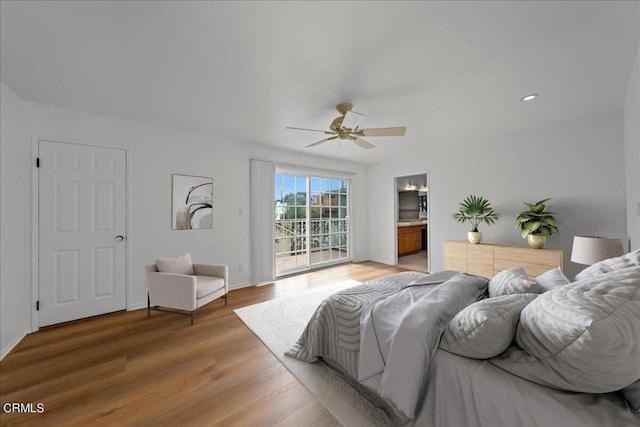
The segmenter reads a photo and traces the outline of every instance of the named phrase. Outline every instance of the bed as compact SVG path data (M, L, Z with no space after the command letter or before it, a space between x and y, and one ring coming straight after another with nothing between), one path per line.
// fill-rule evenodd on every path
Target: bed
M374 280L334 294L321 303L298 341L287 351L286 355L308 362L324 362L340 374L362 394L386 412L394 425L437 426L632 426L640 424L640 251L587 268L572 284L557 268L531 281L522 269L510 269L490 279L456 271L445 271L429 275L416 272L405 272Z

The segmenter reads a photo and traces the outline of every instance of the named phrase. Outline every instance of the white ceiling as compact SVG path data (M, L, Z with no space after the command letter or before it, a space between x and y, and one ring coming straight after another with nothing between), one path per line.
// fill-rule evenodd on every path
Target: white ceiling
M147 2L1 2L0 79L27 100L191 130L232 140L258 143L366 163L375 162L416 146L480 141L501 132L514 132L622 109L629 76L638 47L638 1L498 2L479 1L461 2ZM325 129L336 116L335 103L351 101L355 110L366 115L363 127L408 126L406 137L369 138L378 148L370 151L335 141L309 150L303 147L324 135L283 129L287 126ZM539 99L526 105L518 99L531 92L540 93Z

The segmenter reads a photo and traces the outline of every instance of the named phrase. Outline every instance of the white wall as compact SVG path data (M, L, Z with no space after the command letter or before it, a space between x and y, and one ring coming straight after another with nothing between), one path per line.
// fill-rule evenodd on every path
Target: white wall
M146 306L146 285L143 267L158 257L190 252L195 261L229 264L231 288L248 284L250 275L249 254L249 170L251 158L284 162L290 164L355 173L352 179L354 202L352 214L354 231L353 260L358 261L368 259L367 171L365 166L234 141L227 138L213 138L193 133L52 106L24 102L3 84L2 99L2 303L2 350L18 333L17 329L30 325L31 279L31 209L32 137L123 148L128 149L130 202L130 232L128 237L130 268L130 291L128 305L129 309ZM214 180L214 228L209 230L171 231L171 173L211 176ZM15 252L5 259L5 244ZM10 232L5 241L5 228ZM5 271L5 264L12 268Z
M132 305L145 304L146 286L142 267L159 257L191 251L194 260L229 264L231 288L249 283L249 181L250 159L255 158L356 173L353 180L355 200L354 215L355 236L354 255L355 260L367 259L368 249L366 240L367 220L366 170L364 166L344 163L230 140L223 138L210 138L197 134L50 106L28 103L27 129L33 136L127 148L129 157L131 230L128 241L131 254ZM209 230L172 231L170 222L171 202L171 173L212 176L214 180L214 228ZM241 264L244 271L238 272Z
M1 161L0 176L0 322L0 360L31 330L31 257L31 149L25 126L26 122L25 103L9 88L0 81L0 157Z
M493 226L480 225L484 243L494 243L527 246L514 228L515 216L525 208L523 201L533 202L553 196L550 206L557 215L560 233L549 238L547 247L565 250L565 267L569 276L573 276L584 267L570 262L573 235L597 235L623 238L625 234L624 148L622 114L566 123L549 128L531 130L525 133L498 136L491 140L480 141L470 140L454 143L446 141L427 141L421 150L389 161L373 165L369 167L370 243L370 255L373 260L388 263L393 262L395 249L394 241L395 229L393 203L395 193L393 177L421 170L429 170L429 222L431 271L442 270L442 248L444 240L465 240L469 224L458 224L451 217L461 200L471 193L489 198L495 209L504 216Z
M640 100L640 50L637 54L629 82L625 100L624 111L624 134L625 156L626 186L627 210L627 236L631 250L640 249Z

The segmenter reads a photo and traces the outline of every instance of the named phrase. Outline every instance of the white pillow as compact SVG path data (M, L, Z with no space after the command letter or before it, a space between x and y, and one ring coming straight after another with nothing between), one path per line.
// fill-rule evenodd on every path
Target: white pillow
M190 252L180 256L171 257L156 259L156 265L159 272L168 273L189 275L193 275L195 274L191 257Z
M542 290L537 283L529 279L524 269L519 267L502 271L492 278L489 283L489 297L491 298L504 295L528 293L542 293Z
M566 285L570 283L570 280L565 276L559 266L536 277L535 282L538 283L544 292L560 286Z
M562 390L591 393L605 393L620 390L640 379L640 286L640 269L626 269L604 274L556 288L541 295L522 310L515 340L519 347L513 346L503 354L491 360L493 364L516 375L537 383Z
M521 311L539 295L529 293L500 296L479 301L468 306L457 314L451 321L444 332L439 347L452 353L471 358L480 359L487 359L498 355L506 350L513 341Z
M640 249L619 257L611 258L598 262L588 267L575 276L576 281L590 278L595 276L613 271L623 270L629 268L640 268Z

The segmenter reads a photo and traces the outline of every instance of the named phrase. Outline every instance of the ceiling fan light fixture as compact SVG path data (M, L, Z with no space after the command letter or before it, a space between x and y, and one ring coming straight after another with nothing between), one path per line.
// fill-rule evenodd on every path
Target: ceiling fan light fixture
M350 141L364 149L371 149L376 147L361 137L405 136L406 127L369 128L365 129L360 129L360 124L365 116L362 114L351 111L352 104L348 103L341 103L336 105L336 108L341 115L333 120L328 130L323 130L293 127L286 127L286 129L320 132L331 136L306 146L307 148L316 146L326 142L338 139L338 143L345 141Z
M528 95L527 95L522 98L521 99L522 102L529 102L534 100L540 95L536 94L530 94Z
M342 128L348 129L352 130L358 128L360 124L365 116L359 113L354 112L350 111L347 111L342 122Z

